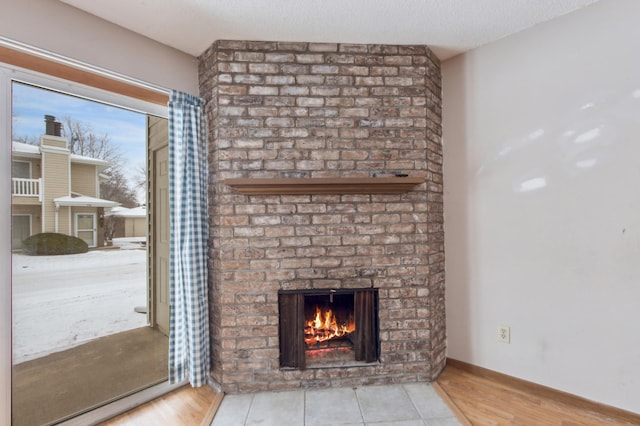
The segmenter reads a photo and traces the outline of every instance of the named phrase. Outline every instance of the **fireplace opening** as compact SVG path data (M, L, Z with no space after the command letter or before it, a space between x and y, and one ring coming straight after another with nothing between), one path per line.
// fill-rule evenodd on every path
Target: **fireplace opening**
M279 333L280 343L280 365L284 368L319 368L375 362L378 357L378 336L377 291L373 289L358 289L354 290L282 291L279 294L280 322Z
M314 363L337 362L347 362L355 359L353 352L355 335L354 297L353 293L345 294L338 294L330 291L329 295L304 295L304 327L305 355L308 364Z

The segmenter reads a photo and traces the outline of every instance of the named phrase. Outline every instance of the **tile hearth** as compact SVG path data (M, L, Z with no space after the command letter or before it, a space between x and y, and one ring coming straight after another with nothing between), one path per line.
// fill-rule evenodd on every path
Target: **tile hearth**
M354 388L347 387L327 389L312 389L282 392L267 392L251 394L226 395L213 421L212 426L288 425L292 426L351 425L400 425L405 426L444 425L460 425L454 414L428 383L414 383L402 385L369 386Z

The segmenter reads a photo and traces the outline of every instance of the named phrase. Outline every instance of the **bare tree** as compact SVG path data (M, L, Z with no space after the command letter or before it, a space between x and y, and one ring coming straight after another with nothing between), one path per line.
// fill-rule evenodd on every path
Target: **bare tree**
M96 134L91 125L71 118L68 116L63 119L63 136L69 137L69 150L74 154L100 159L108 162L112 165L102 173L108 178L100 182L100 189L102 198L121 203L125 207L134 207L138 204L136 193L131 187L122 169L122 164L124 155L110 139L108 134Z
M90 124L75 120L66 115L63 122L63 136L69 137L69 149L72 153L83 156L102 159L114 165L120 164L122 160L123 155L114 144L112 144L108 134L96 134Z
M147 181L148 183L147 169L143 161L137 165L135 170L134 185L136 190L143 192L147 190ZM144 199L146 201L146 195Z
M21 135L13 138L14 141L23 143L31 145L39 145L40 143L39 138L32 136L25 135Z
M136 193L130 186L120 167L113 167L113 166L104 173L108 178L100 182L101 197L108 200L118 202L124 207L130 208L138 205Z

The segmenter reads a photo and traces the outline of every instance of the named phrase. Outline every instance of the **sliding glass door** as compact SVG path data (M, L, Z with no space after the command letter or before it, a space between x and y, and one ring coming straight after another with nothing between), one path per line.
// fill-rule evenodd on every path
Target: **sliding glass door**
M36 425L64 421L166 381L168 345L164 324L158 326L155 313L157 287L153 282L154 249L153 222L159 211L153 204L153 177L149 174L148 142L150 135L150 121L154 122L157 146L157 129L167 125L166 120L150 114L131 100L35 75L12 72L3 74L11 88L5 120L12 130L4 148L10 155L11 167L5 170L5 179L12 181L12 190L3 198L10 201L11 239L6 238L11 264L11 323L12 416L14 425Z

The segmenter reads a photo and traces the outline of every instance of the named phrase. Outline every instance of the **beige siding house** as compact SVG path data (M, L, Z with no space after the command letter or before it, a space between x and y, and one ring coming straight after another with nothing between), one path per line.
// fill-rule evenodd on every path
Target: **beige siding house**
M41 137L40 146L12 142L12 249L21 249L22 241L29 236L43 232L57 232L82 238L91 247L104 246L104 235L101 224L106 211L120 204L100 198L100 174L111 165L107 161L76 155L69 151L66 139L58 135L46 134Z

